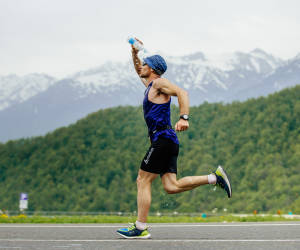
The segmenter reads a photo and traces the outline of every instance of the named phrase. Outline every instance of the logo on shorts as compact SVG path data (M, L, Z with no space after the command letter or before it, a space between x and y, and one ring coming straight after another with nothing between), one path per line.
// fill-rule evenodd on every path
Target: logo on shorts
M145 160L144 158L144 161L147 165L148 163L150 158L152 153L153 153L154 149L155 148L151 148L146 158Z

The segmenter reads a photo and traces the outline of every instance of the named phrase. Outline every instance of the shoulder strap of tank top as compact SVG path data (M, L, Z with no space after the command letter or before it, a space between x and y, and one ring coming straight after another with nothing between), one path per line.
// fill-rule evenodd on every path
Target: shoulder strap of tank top
M144 93L144 95L148 94L150 88L151 88L153 82L152 80L146 89Z

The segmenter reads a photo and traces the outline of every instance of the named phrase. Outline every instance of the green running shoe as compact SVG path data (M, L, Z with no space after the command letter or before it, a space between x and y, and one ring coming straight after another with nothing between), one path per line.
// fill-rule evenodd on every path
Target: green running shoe
M151 237L151 235L148 231L147 228L143 230L139 230L136 226L135 223L127 228L122 228L118 230L117 229L117 233L124 237L124 238L133 239L146 239Z
M216 176L217 180L216 185L220 187L226 191L229 199L230 198L232 197L232 190L229 177L226 173L224 169L220 166L219 165L217 169L214 173Z

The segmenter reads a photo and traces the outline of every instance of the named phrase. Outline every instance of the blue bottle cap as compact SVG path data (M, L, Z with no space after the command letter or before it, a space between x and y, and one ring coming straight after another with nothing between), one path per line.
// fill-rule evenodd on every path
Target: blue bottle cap
M135 39L132 37L128 39L128 42L132 45L135 43L136 39Z

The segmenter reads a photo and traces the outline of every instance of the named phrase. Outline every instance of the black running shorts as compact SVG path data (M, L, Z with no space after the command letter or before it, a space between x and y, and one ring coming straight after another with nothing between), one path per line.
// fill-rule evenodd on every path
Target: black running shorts
M152 143L141 163L141 169L148 172L162 175L166 173L173 173L177 174L177 159L179 152L179 145L175 143L169 139L161 137L160 136L157 140Z

